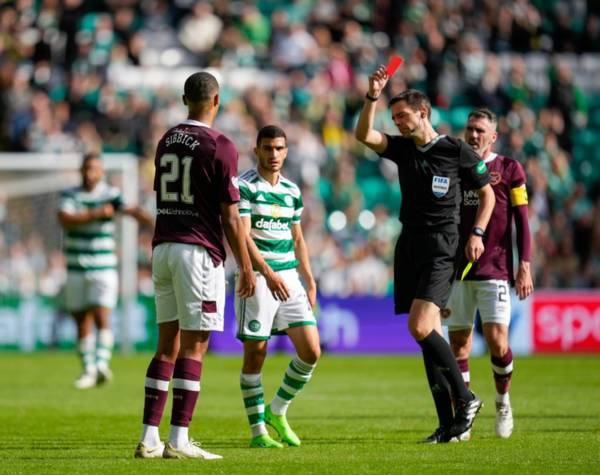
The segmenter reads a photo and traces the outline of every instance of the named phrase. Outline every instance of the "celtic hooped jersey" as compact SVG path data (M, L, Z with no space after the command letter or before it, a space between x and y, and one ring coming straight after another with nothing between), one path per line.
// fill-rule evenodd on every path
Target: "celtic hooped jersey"
M104 218L72 226L65 230L64 249L68 271L94 271L117 268L117 263L115 233L115 223L113 218ZM111 203L116 211L120 210L123 206L121 191L101 181L92 191L86 191L82 186L64 191L60 196L59 210L69 213L77 213L90 209L98 208Z
M303 205L300 191L297 185L281 176L277 184L272 185L260 176L255 168L240 175L239 179L240 193L239 210L241 217L251 217L251 235L263 257L274 271L278 271L297 267L298 262L295 256L293 239L291 230L292 225L300 222Z

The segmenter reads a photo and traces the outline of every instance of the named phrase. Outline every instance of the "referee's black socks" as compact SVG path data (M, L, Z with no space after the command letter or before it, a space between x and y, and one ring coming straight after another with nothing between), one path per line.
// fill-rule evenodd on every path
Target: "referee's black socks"
M449 429L453 422L454 418L454 414L451 395L451 389L445 377L438 366L434 362L428 351L423 348L422 353L427 377L439 421L439 426L444 428Z
M424 358L431 358L434 364L438 366L441 371L450 385L453 395L459 400L466 402L470 401L473 397L469 390L467 389L456 361L448 343L437 331L433 330L425 338L417 342L422 348Z

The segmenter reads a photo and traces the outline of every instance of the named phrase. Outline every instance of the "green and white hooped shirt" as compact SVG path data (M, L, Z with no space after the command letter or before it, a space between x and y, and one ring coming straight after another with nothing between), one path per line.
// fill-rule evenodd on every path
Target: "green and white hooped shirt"
M113 218L104 218L71 227L65 230L64 243L64 251L67 262L67 270L72 271L95 271L117 268L116 242L115 237L116 226ZM60 195L59 210L69 213L78 213L85 210L97 208L109 203L113 205L115 212L123 208L123 202L120 190L101 181L92 191L87 191L82 187L66 190Z
M291 226L300 222L303 204L300 190L297 185L280 175L278 184L272 185L260 176L256 169L252 169L239 176L240 200L238 204L240 216L251 217L251 236L264 259L274 271L278 271L295 268L298 264L295 254Z

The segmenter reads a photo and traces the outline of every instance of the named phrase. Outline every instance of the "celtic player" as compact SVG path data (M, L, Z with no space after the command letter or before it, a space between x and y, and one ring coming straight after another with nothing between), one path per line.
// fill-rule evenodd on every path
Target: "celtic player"
M248 234L247 239L254 268L258 273L256 291L253 297L236 298L237 336L244 343L244 358L240 382L245 408L252 434L250 446L258 448L282 448L282 444L270 437L265 424L274 428L282 442L290 446L299 446L301 441L288 424L286 414L289 404L310 379L320 355L319 336L313 311L316 301L316 285L310 268L307 247L303 238L300 221L303 205L299 187L279 174L288 152L285 132L277 126L264 126L259 132L255 150L258 160L257 167L241 175L239 211ZM280 386L270 405L265 406L261 375L261 370L266 357L268 341L271 335L286 333L293 343L297 353L287 368ZM300 275L306 284L306 291L302 286Z
M117 257L115 235L115 218L117 213L128 215L145 225L153 226L153 219L139 206L124 206L121 192L104 181L104 170L101 158L97 153L89 153L83 157L81 171L82 185L62 192L58 213L58 218L65 231L65 255L67 263L67 279L65 289L65 298L67 307L74 317L77 327L77 346L84 370L74 383L77 389L86 389L112 380L112 373L109 367L114 339L109 323L110 314L117 301L118 291ZM97 327L97 337L93 328Z

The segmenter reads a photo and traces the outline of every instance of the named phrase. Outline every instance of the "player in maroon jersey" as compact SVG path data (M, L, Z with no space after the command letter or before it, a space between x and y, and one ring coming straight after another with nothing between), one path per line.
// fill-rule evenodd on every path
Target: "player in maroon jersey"
M238 154L235 145L221 133L211 128L219 107L219 87L215 77L205 72L192 74L185 82L183 100L188 109L188 118L166 132L158 144L155 161L156 171L154 186L157 196L157 216L153 244L153 277L159 333L157 350L147 370L145 384L145 400L142 436L134 455L140 458L193 458L216 459L222 457L203 450L188 437L188 429L199 392L203 358L208 346L210 331L223 331L225 292L223 233L226 236L240 269L237 292L243 298L254 295L255 279L245 241L245 235L237 206L240 196L237 181ZM168 385L173 378L173 400L169 440L163 445L158 430L168 393Z
M493 153L492 149L497 137L497 121L495 115L487 109L476 109L470 113L466 127L465 139L482 158L487 165L496 199L494 210L485 233L481 232L484 237L485 250L463 279L454 283L448 306L451 315L443 323L448 326L450 342L467 386L470 380L468 361L472 343L472 329L475 316L478 309L483 325L483 333L490 350L492 367L497 392L496 401L496 434L503 438L510 437L513 427L512 412L508 393L513 369L513 359L508 337L511 310L509 285L514 284L519 298L523 299L530 295L533 289L530 267L531 241L528 219L528 203L525 173L520 163L513 159ZM476 191L464 189L463 195L460 230L462 240L466 240L474 232L473 223L479 200ZM515 221L519 261L516 280L513 273L512 221ZM459 277L469 262L463 254L459 263Z

